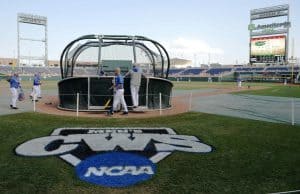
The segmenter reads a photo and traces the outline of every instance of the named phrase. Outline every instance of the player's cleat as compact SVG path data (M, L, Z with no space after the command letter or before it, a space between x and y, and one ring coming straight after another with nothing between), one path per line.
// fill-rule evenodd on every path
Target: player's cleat
M35 102L38 102L38 100L35 100ZM32 103L34 101L32 98Z
M109 116L113 116L114 113L111 111L107 111L106 115Z
M123 112L122 115L128 115L128 112Z
M13 108L12 104L11 106L10 104L10 108Z
M18 109L18 107L12 107L12 109Z

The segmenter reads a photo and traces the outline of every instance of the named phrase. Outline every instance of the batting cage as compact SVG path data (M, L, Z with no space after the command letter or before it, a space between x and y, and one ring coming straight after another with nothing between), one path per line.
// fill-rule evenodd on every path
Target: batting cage
M85 35L73 41L66 46L62 53L60 60L61 75L62 79L58 84L59 103L58 108L68 110L92 111L93 110L105 110L111 107L113 102L113 90L110 89L114 80L114 68L121 68L121 74L125 75L134 65L139 67L142 71L142 76L139 94L139 105L148 109L165 109L171 107L171 97L173 84L168 80L168 76L170 65L170 61L169 56L165 48L158 42L142 36L108 35ZM126 102L129 107L133 106L130 89L130 77L124 77L124 94Z

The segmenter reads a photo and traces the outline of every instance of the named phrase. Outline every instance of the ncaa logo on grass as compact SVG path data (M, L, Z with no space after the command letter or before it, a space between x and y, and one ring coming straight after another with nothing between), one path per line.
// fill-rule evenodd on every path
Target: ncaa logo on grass
M39 157L40 156L57 156L76 168L76 174L79 179L90 183L107 187L127 187L150 179L156 174L156 164L168 156L174 151L178 151L196 153L207 153L212 151L212 147L204 143L194 136L182 135L177 135L173 129L169 128L59 128L52 131L51 135L30 140L18 146L15 150L16 154L23 156Z
M135 184L138 182L144 181L150 179L154 175L156 168L155 164L150 160L148 158L133 154L122 152L111 152L90 157L82 162L76 166L76 170L78 177L82 180L92 183L110 187L123 187Z

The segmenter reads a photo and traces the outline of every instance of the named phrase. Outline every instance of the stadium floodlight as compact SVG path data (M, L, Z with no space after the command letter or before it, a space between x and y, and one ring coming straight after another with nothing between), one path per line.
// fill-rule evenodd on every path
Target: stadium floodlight
M47 21L47 17L36 15L22 13L18 13L17 18L17 38L18 54L17 65L20 66L21 60L40 60L44 61L44 66L48 66L48 40ZM27 24L32 25L43 26L44 36L42 39L35 38L21 37L21 31L20 24ZM25 42L30 42L28 43L38 42L42 43L44 47L44 51L43 56L36 56L33 54L32 56L24 55L21 52L21 44Z

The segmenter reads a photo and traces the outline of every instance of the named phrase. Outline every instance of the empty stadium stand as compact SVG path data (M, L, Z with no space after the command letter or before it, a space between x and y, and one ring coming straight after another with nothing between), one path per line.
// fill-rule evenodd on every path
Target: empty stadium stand
M266 68L262 67L239 67L234 70L237 72L249 72L258 71L262 71Z
M289 68L287 67L268 67L267 66L266 71L289 71Z
M245 66L229 67L221 67L203 68L195 67L170 69L169 72L170 77L215 77L232 74L236 72L241 75L251 75L255 74L262 75L289 75L293 71L295 75L299 73L300 69L298 65L293 67L289 66L276 66L254 67ZM56 67L15 67L14 69L9 65L0 65L0 74L4 74L8 75L13 72L17 72L23 75L27 76L31 76L36 73L41 73L45 76L60 76L60 68ZM74 72L74 76L89 75L97 75L97 71L93 68L89 68L85 67L86 68L76 68ZM160 70L156 69L156 74L160 74ZM150 74L152 71L150 69Z
M170 69L169 71L169 75L174 75L179 73L185 70L186 69Z
M232 71L232 68L211 68L205 72L211 75L218 75L223 74L223 73Z
M181 75L199 75L201 72L205 70L206 69L194 68L189 68L185 70L180 72Z

